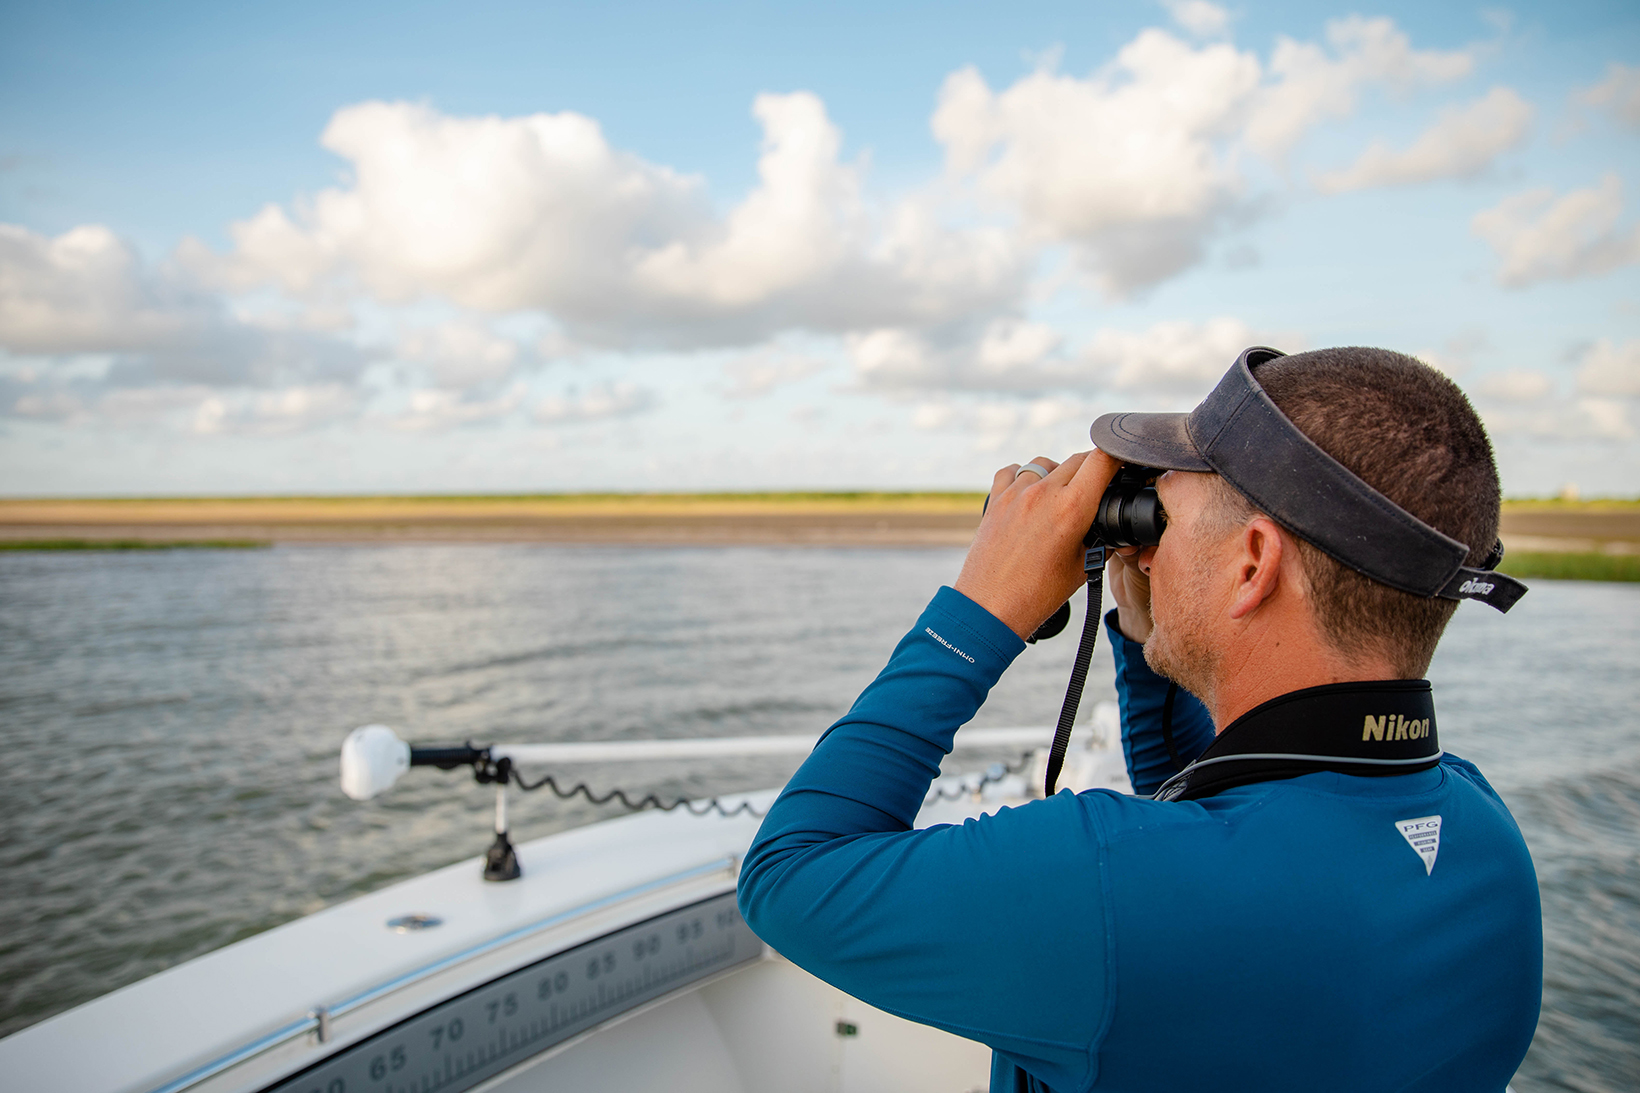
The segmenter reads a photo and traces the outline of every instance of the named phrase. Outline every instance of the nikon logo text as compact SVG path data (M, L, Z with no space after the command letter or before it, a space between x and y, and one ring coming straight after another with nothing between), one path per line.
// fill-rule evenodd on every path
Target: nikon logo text
M1362 737L1362 741L1421 739L1430 733L1430 719L1407 719L1402 715L1388 714L1376 717L1369 715L1365 715Z
M1492 583L1469 579L1461 584L1458 591L1461 593L1490 594L1496 586Z

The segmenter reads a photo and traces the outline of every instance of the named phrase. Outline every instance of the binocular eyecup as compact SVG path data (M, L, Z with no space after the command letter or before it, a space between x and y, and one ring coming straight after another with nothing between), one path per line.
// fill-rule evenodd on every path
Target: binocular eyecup
M1149 546L1158 544L1166 527L1166 515L1153 484L1161 472L1151 468L1124 466L1100 500L1093 523L1084 538L1084 545L1091 546L1102 544L1110 547Z

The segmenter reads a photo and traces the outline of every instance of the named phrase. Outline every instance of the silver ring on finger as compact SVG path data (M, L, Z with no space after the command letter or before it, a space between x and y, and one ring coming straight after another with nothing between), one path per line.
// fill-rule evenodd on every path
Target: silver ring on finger
M1048 475L1049 471L1040 465L1033 462L1029 462L1022 465L1016 473L1016 480L1021 475L1028 473L1034 473L1040 478L1044 478Z

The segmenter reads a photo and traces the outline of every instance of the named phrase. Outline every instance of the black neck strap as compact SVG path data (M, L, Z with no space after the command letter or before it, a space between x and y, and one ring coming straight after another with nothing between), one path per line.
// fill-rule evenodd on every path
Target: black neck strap
M1084 542L1084 569L1087 580L1087 602L1083 630L1067 690L1047 759L1044 786L1044 797L1054 797L1090 665L1102 613L1102 585L1108 550L1103 544L1091 545Z
M1232 722L1195 761L1163 784L1153 796L1160 800L1192 800L1210 796L1232 787L1326 771L1361 776L1388 776L1426 770L1436 765L1443 754L1438 745L1431 688L1428 680L1394 680L1332 684L1292 692L1261 704Z

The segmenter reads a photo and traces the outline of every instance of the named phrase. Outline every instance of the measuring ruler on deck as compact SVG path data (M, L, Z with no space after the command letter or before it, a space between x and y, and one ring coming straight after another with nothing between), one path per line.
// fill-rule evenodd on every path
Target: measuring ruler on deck
M440 1004L349 1047L296 1076L265 1088L265 1093L458 1093L631 1009L761 955L762 943L740 917L732 891L620 930L538 962Z

